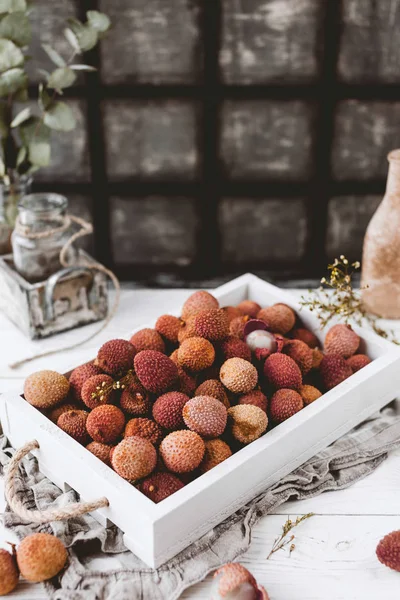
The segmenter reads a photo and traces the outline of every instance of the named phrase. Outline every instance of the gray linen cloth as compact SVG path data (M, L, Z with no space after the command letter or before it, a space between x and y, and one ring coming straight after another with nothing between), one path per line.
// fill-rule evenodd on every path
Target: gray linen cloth
M251 531L259 519L289 499L307 499L327 491L343 489L371 473L385 460L388 452L400 446L400 412L398 401L366 421L267 490L159 569L155 570L149 569L137 558L124 548L121 531L114 527L105 529L90 516L81 517L65 522L53 523L49 526L38 526L22 523L16 515L7 510L4 516L4 524L22 538L34 531L50 531L60 538L69 549L69 564L63 574L55 580L46 584L46 589L53 600L176 600L186 588L200 581L210 572L226 562L234 560L247 550L251 542ZM27 457L21 466L17 484L19 493L28 507L44 509L67 504L76 501L76 494L72 490L64 493L39 472L35 457ZM117 554L123 567L117 570L102 572L92 570L89 557L100 550L104 553ZM0 438L0 469L6 465L13 451L4 436Z

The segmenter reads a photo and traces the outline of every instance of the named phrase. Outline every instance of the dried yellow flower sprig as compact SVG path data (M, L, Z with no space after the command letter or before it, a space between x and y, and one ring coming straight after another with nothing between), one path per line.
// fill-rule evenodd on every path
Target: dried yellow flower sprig
M301 297L300 304L316 314L323 328L333 319L340 320L345 323L352 322L360 326L368 326L376 333L382 337L396 344L400 343L395 337L393 332L382 329L378 324L380 318L367 312L362 303L361 290L353 290L353 277L355 272L359 270L361 265L359 261L351 263L343 254L339 259L335 258L334 262L328 265L328 276L321 279L321 287L317 290L309 290L309 298Z
M314 513L309 513L297 518L293 522L289 517L282 527L282 531L281 535L276 538L274 542L271 551L267 557L267 561L275 552L284 548L290 543L289 552L290 554L294 551L295 547L293 541L295 537L293 533L290 537L287 537L290 532L301 523L310 517L314 516Z

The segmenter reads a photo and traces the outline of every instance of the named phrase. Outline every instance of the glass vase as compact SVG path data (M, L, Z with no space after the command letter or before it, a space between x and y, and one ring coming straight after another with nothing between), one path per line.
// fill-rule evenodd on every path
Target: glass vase
M25 175L20 175L13 173L9 176L7 176L0 180L0 255L11 253L11 236L15 223L18 212L18 205L22 197L30 192L33 177Z

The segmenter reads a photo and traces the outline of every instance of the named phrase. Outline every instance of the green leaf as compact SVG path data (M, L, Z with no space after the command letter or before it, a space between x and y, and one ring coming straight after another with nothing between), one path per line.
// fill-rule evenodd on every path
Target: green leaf
M0 0L0 13L12 13L22 11L26 11L27 7L27 3L26 0Z
M42 44L42 47L45 51L54 64L59 67L65 67L66 65L66 61L61 57L57 51L53 49L50 45L46 44Z
M59 91L63 89L72 86L76 79L76 76L72 69L68 67L61 67L52 72L50 76L47 84L49 88L58 90Z
M50 129L46 126L40 118L36 116L32 116L20 126L19 133L24 146L28 147L33 141L38 142L47 142L50 138L51 133Z
M19 68L14 68L0 74L0 97L12 95L19 91L27 86L27 77L23 69Z
M80 49L83 52L87 51L93 48L97 44L98 38L98 32L94 29L88 25L84 25L78 20L74 18L71 18L67 20L71 29L77 38Z
M75 71L84 71L93 72L97 70L95 67L89 65L81 64L72 64L74 65L70 65L70 68Z
M4 176L6 171L5 169L5 165L3 160L1 156L0 159L0 177L2 177Z
M29 107L27 107L17 114L14 118L11 123L11 127L14 128L19 126L31 116L31 112Z
M78 53L82 52L81 51L80 46L77 38L75 34L71 29L67 28L65 29L64 30L64 34L67 40L75 51Z
M47 166L50 162L51 151L51 147L49 142L39 141L34 141L29 145L28 152L30 161L34 166L39 167L43 167Z
M71 109L66 103L62 102L56 102L47 109L44 115L44 123L50 128L59 131L70 131L74 129L76 121Z
M29 45L31 38L31 30L29 20L25 14L21 12L16 12L6 15L0 22L0 38L6 38L12 41L19 46L22 47Z
M108 16L98 11L92 10L87 12L87 17L89 26L100 33L106 32L111 26L111 22Z
M0 72L3 72L13 68L21 66L24 62L24 56L22 52L11 40L0 38Z
M21 147L18 152L16 162L16 166L19 167L25 160L27 156L27 150L25 146L21 146Z
M39 89L38 102L39 106L42 111L45 111L51 103L52 100L43 84L39 84Z

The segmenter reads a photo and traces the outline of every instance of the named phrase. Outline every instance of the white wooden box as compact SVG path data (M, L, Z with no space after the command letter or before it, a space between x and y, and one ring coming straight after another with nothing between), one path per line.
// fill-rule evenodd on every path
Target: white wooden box
M86 502L106 495L110 503L109 508L98 510L94 516L106 526L111 521L124 531L126 546L151 567L158 567L249 501L260 492L286 475L393 399L400 387L400 349L371 332L355 327L362 340L362 350L372 358L373 362L326 394L321 398L159 504L155 504L86 450L16 393L0 396L0 416L4 432L16 448L35 438L40 443L40 449L34 452L38 459L42 472L61 488L74 488ZM264 306L279 302L287 303L299 312L301 307L290 294L247 273L213 291L222 306L236 304L248 298ZM313 313L303 309L299 314L307 327L321 337L318 320Z

